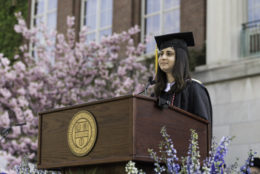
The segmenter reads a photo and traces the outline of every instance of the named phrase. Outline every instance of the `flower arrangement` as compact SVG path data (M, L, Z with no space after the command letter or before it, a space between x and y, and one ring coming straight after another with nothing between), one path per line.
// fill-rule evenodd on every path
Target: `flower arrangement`
M226 163L224 158L227 154L228 146L234 137L223 137L218 145L213 141L212 145L211 150L208 157L204 160L201 166L200 159L200 153L198 143L198 135L195 130L191 130L191 136L190 143L186 157L182 157L180 160L177 156L177 152L174 146L173 142L167 132L165 127L162 127L161 132L163 139L159 146L159 150L160 156L152 149L148 149L149 154L154 161L154 170L156 174L166 173L173 174L229 174L233 173L250 174L250 169L249 167L254 157L255 153L251 150L249 152L248 158L243 166L238 168L237 160L229 166ZM136 168L134 162L131 161L127 163L125 170L128 174L144 174L145 172Z

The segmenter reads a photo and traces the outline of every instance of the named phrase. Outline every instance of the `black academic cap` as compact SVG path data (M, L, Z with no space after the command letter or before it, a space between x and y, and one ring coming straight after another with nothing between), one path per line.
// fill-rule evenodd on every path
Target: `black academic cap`
M155 36L155 38L157 45L158 49L161 50L168 47L181 48L185 49L186 50L188 46L194 46L194 40L193 33L191 32L180 32L182 33L177 33L167 34L163 35Z

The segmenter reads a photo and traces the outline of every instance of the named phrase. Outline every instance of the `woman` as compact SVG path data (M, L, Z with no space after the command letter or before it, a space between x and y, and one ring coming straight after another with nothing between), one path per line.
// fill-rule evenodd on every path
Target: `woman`
M189 69L188 56L189 58L187 46L194 46L194 42L193 35L190 31L185 33L177 33L165 35L155 36L156 43L159 50L160 51L157 69L156 78L156 84L154 90L155 96L159 99L158 105L161 106L165 104L178 107L189 112L199 116L212 122L212 108L210 98L206 88L202 84L197 81L191 79Z

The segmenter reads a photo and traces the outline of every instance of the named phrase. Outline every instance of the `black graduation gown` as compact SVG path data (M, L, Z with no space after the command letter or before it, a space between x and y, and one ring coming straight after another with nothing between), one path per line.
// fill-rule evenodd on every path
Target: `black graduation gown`
M211 123L212 123L212 107L210 98L207 89L201 84L193 80L188 80L186 84L186 87L180 92L176 94L175 93L174 106L175 106L206 119L207 120ZM170 102L172 101L173 93L169 91L170 92L162 92L160 96L162 98Z

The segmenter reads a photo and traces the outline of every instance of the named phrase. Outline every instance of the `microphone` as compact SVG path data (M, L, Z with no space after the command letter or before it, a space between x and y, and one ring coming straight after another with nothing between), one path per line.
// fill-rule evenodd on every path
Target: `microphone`
M153 81L153 77L151 75L148 79L148 81L150 84L151 85L155 84L156 83L154 79Z

